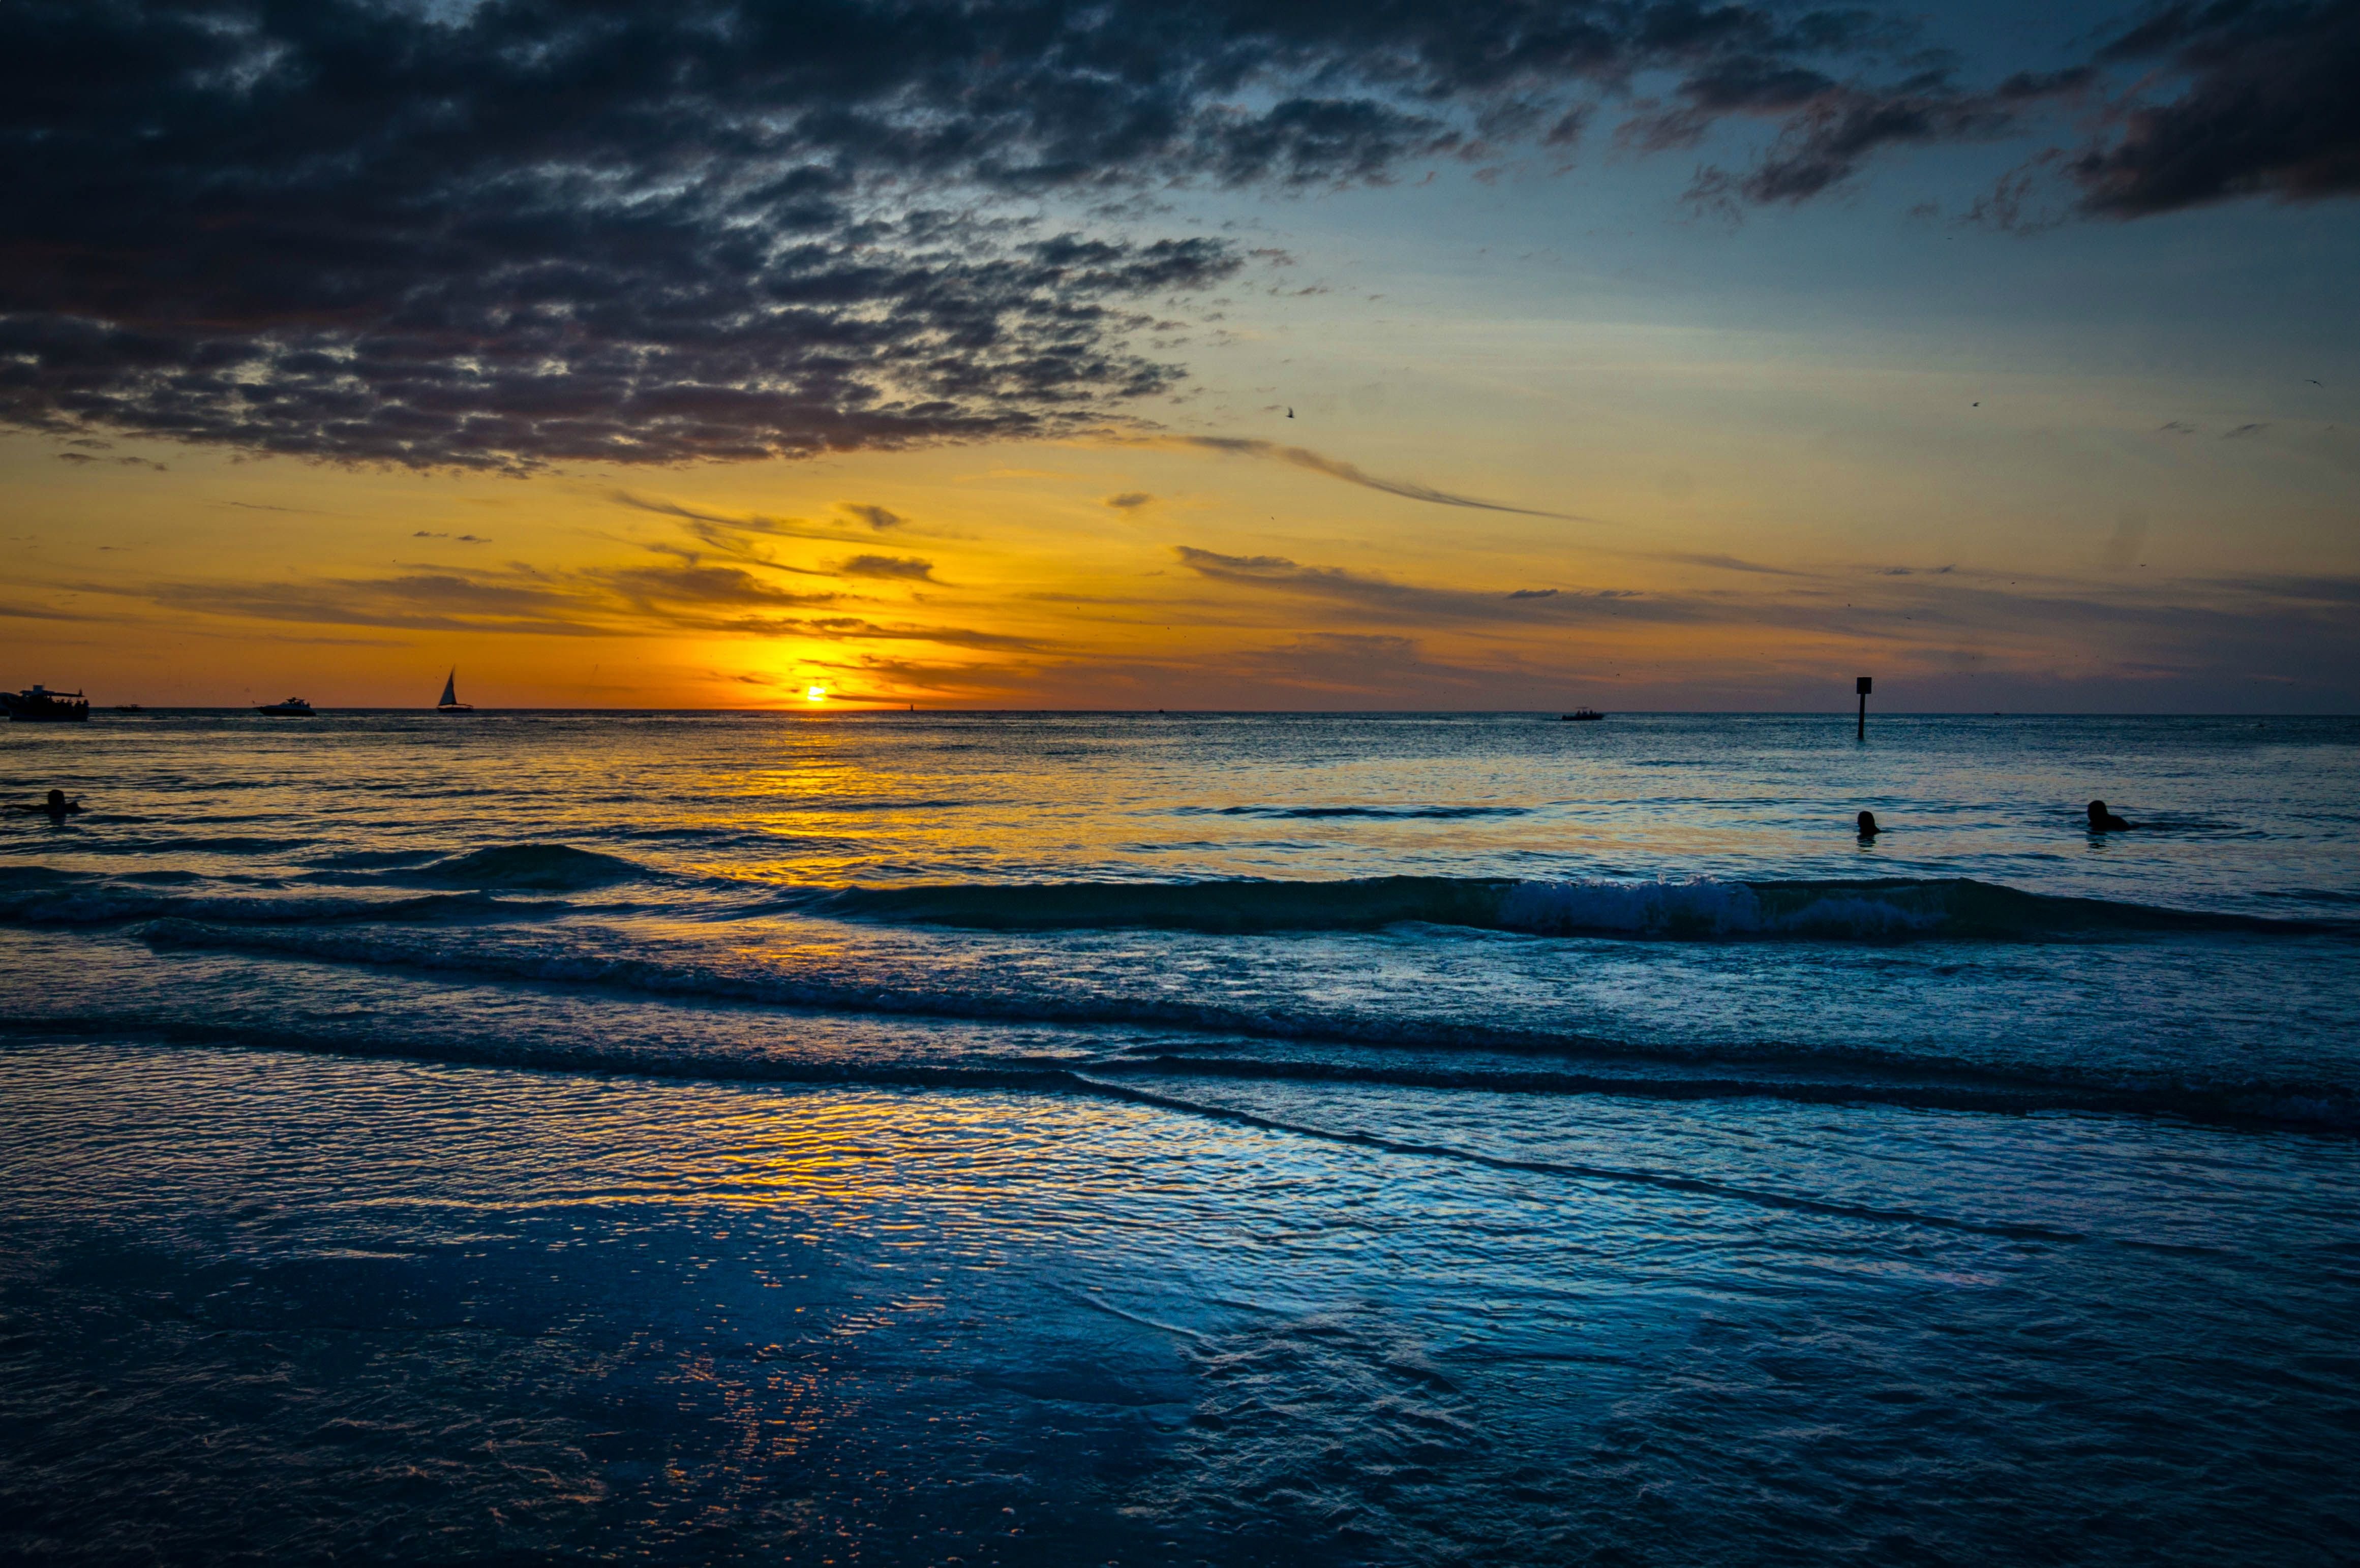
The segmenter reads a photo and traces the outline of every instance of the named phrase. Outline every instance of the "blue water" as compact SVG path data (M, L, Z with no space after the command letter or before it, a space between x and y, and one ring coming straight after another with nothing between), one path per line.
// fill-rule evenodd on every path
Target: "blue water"
M352 1559L1060 1563L2295 1562L2348 1560L2360 1508L2360 722L1890 717L1857 746L1846 717L1470 716L336 714L304 723L192 712L0 730L0 792L82 792L88 813L0 829L0 1557L93 1562ZM2142 827L2092 837L2080 808L2097 795Z

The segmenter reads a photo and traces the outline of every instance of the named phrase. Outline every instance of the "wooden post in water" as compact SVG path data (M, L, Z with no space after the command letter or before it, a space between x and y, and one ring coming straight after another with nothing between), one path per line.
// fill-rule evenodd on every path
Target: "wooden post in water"
M1856 739L1865 741L1865 713L1866 700L1872 690L1872 678L1864 675L1856 678L1856 692L1859 698L1859 714Z

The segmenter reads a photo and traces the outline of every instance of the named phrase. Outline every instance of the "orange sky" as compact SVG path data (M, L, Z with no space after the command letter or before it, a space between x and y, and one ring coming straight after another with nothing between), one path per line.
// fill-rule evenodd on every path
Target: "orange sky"
M1843 707L1861 670L1891 709L2348 707L2355 441L2328 398L2241 365L2160 376L2089 330L1917 315L1700 323L1696 303L1568 280L1562 261L1508 269L1481 293L1333 239L1332 278L1380 265L1398 277L1385 296L1289 294L1320 258L1296 236L1304 260L1196 308L1185 393L1117 416L1099 438L863 452L802 461L547 469L517 476L310 463L128 439L103 447L24 433L0 438L16 571L0 602L6 683L87 688L99 702L230 703L300 694L322 705L424 705L455 664L464 696L482 705L803 706L814 684L835 704L1224 708Z

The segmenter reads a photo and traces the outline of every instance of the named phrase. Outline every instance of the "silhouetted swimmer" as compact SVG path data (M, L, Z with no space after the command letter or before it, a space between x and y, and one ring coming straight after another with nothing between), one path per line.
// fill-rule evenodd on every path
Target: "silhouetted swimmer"
M51 788L43 802L36 804L16 804L15 809L29 813L46 813L53 819L60 819L68 815L80 813L83 809L79 800L69 800L60 789Z
M2092 800L2087 808L2089 832L2097 833L2130 830L2136 825L2112 812L2102 800Z
M1857 815L1857 830L1859 838L1864 842L1873 841L1880 832L1879 826L1872 811L1863 810Z

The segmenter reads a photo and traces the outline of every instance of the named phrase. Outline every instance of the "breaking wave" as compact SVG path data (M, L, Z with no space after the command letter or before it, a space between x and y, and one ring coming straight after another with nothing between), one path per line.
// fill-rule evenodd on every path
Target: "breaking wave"
M388 878L421 886L483 890L508 889L546 891L585 890L649 877L648 869L624 858L558 844L530 844L486 847L413 869L388 874Z
M1875 941L1923 938L2017 940L2186 931L2300 933L2336 929L2322 924L2177 909L2098 899L2040 895L1972 879L1747 882L1702 878L1681 881L1522 881L1396 877L1330 882L1086 883L849 887L798 895L788 901L804 912L882 921L1002 930L1140 928L1218 932L1366 930L1408 921L1545 935L1605 934L1660 939L1799 938Z

